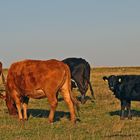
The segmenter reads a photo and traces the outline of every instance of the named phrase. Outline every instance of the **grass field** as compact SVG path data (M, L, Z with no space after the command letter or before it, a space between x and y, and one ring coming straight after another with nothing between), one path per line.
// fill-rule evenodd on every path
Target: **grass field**
M96 99L95 103L91 102L90 98L91 96L90 91L87 92L87 100L86 104L80 106L80 120L76 125L72 125L69 119L69 111L64 101L62 100L59 101L55 116L55 120L54 124L49 124L48 119L49 107L47 99L43 99L39 100L31 99L29 103L28 111L29 119L24 124L18 121L18 117L10 117L8 113L7 108L4 101L0 100L0 139L3 140L140 140L140 102L132 102L132 107L133 119L131 120L126 119L121 121L119 116L120 110L120 102L116 99L108 88L107 83L102 80L102 76L116 74L114 75L125 74L133 74L140 75L140 67L114 67L112 68L96 68L92 69L91 74L91 81L94 91ZM75 89L72 93L76 96L80 96L79 92ZM5 77L7 72L5 69Z

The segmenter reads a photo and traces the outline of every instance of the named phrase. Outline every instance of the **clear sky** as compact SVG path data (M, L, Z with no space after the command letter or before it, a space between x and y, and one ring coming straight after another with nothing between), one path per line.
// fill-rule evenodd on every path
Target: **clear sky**
M2 61L5 67L9 67L11 63L19 60L31 58L32 59L48 59L55 58L61 60L68 57L80 57L84 58L93 66L140 66L140 0L1 0L0 3L0 61Z

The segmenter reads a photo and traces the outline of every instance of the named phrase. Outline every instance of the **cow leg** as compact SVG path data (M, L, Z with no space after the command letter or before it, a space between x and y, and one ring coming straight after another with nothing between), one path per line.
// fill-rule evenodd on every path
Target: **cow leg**
M67 104L69 108L71 117L71 122L74 123L76 122L75 111L73 103L70 96L71 93L66 89L62 89L61 92L63 96L64 100Z
M125 109L126 105L126 100L121 100L121 112L120 119L123 120L124 118Z
M27 104L25 103L23 103L22 107L23 105L23 112L24 120L27 120Z
M132 119L131 110L131 101L127 101L127 106L126 106L128 113L128 119Z
M86 89L84 85L83 78L81 77L75 77L75 81L79 90L81 94L81 103L84 104L86 102L85 95L88 88L88 83L86 87ZM81 73L80 75L82 75Z
M88 81L91 93L93 99L95 100L94 92L90 81Z
M58 103L56 96L51 97L53 96L49 97L48 98L48 99L50 106L49 121L49 123L52 123L54 118L54 114ZM53 95L52 93L51 95Z
M27 118L27 109L29 98L28 97L24 97L23 102L23 110L24 120L27 120L28 116Z
M21 103L20 99L18 95L18 92L14 90L12 94L13 96L13 98L15 102L18 112L19 120L22 120L23 118L21 108Z

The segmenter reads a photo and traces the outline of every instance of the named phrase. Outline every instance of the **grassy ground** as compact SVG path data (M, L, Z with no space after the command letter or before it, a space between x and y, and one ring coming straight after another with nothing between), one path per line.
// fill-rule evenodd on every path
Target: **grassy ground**
M80 113L80 120L74 127L69 120L69 111L64 101L62 100L59 101L57 109L55 116L55 120L54 124L49 125L48 120L49 107L47 99L37 100L31 99L29 103L28 116L29 114L29 120L23 124L23 123L19 122L17 117L10 117L9 115L4 101L0 100L0 139L5 140L64 140L123 140L140 140L140 102L132 102L133 118L132 120L124 119L126 120L120 120L119 116L120 110L120 105L119 101L115 98L109 89L107 83L102 80L102 77L105 76L115 74L115 75L124 74L135 74L140 75L140 68L131 67L129 68L113 68L96 68L92 69L91 74L91 80L93 88L95 93L96 99L95 103L91 102L90 97L90 91L87 92L87 101L85 105L80 105L81 112ZM80 95L78 91L74 89L73 94ZM6 76L6 70L5 73Z

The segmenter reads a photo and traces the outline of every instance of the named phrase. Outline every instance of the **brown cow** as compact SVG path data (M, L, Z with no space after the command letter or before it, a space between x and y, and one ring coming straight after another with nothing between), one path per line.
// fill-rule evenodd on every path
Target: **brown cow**
M39 99L47 97L50 105L50 107L49 122L52 123L53 121L55 110L57 106L58 100L57 102L57 97L58 91L60 91L65 101L68 105L70 111L71 119L71 120L74 124L76 120L75 113L74 105L79 105L76 103L78 103L76 99L72 97L71 90L71 78L70 71L67 65L60 61L52 59L52 60L43 61L39 60L26 60L14 63L11 65L8 71L6 87L6 104L8 108L9 112L9 114L16 114L16 111L18 111L18 115L20 120L26 120L27 118L27 106L29 98ZM23 114L22 116L21 108L21 104L23 108Z

